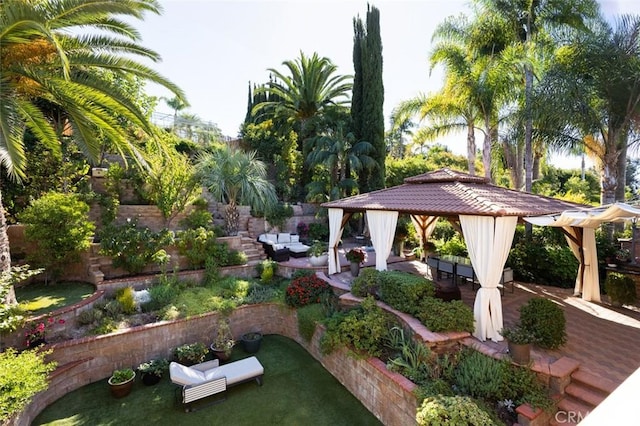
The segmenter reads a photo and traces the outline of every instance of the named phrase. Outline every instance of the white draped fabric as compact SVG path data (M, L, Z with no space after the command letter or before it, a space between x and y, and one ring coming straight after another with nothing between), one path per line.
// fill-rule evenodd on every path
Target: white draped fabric
M575 236L576 232L571 230L571 227L582 227L583 238L581 243L584 254L584 264L579 269L575 288L577 293L582 293L582 300L600 302L600 287L597 266L597 255L595 239L595 228L606 222L613 222L636 221L640 216L640 209L624 203L616 203L611 205L581 210L568 210L559 215L550 215L525 218L523 219L535 225L561 227ZM571 249L575 256L580 259L579 249L570 243Z
M367 210L366 214L370 232L371 239L376 255L376 270L381 271L387 270L387 259L391 251L392 246L395 233L398 215L398 211L389 211Z
M410 215L412 222L420 240L421 255L420 260L424 259L426 255L424 248L425 244L435 228L437 221L437 216L415 215Z
M606 222L620 222L632 220L640 218L640 209L624 203L617 203L606 206L602 206L594 208L579 210L568 210L560 214L524 218L526 221L538 226L551 226L562 227L573 226L589 228L595 228Z
M489 339L496 341L504 340L499 332L503 327L501 299L498 287L513 239L518 218L514 216L497 217L460 215L460 222L472 265L481 287L478 291L474 306L475 329L474 336L482 341Z
M329 253L328 274L333 274L338 273L341 271L340 267L338 245L342 235L342 231L341 226L343 214L343 209L330 208L328 209L329 227Z
M578 243L567 236L565 237L574 256L581 262L580 249L582 247L584 259L584 265L580 264L574 290L574 294L582 294L583 300L596 302L600 302L600 296L597 255L595 236L595 228L582 228L581 230L573 227L564 227L563 229L569 234L573 236Z

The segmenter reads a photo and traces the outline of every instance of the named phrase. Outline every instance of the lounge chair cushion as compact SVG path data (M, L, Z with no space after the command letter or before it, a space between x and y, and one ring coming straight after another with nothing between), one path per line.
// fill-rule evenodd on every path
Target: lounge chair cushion
M291 235L291 241L289 242L294 243L299 243L299 235Z
M183 365L175 362L170 362L170 373L171 381L174 383L185 386L188 385L194 385L203 382L207 380L205 373L189 367Z
M266 238L267 242L277 243L278 241L277 234L266 234Z

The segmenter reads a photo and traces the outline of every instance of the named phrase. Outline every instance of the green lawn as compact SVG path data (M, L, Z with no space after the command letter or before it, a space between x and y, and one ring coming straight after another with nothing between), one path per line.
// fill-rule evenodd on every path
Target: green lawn
M265 369L263 385L259 387L254 381L229 388L224 402L202 407L193 413L185 413L181 406L175 402L175 385L171 384L167 374L158 385L145 387L138 376L132 394L122 399L114 399L110 395L106 379L86 386L68 394L44 410L34 421L32 425L126 425L130 424L189 425L303 425L334 426L381 425L379 421L329 373L299 345L286 337L271 335L265 337L257 356ZM237 347L233 354L234 360L248 356Z
M92 284L83 282L76 282L62 281L55 284L46 285L42 282L33 283L28 285L16 288L16 296L21 308L30 315L38 315L54 311L65 306L72 305L94 294L95 288Z

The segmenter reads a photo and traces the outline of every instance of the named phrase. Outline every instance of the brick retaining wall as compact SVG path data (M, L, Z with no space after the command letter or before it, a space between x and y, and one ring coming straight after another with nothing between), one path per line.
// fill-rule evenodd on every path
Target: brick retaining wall
M50 359L58 362L58 369L52 374L49 388L35 396L29 406L7 424L14 426L28 426L44 408L69 392L86 385L109 377L114 369L137 365L149 359L160 357L170 357L173 348L182 344L198 341L210 343L218 319L219 313L207 313L193 318L162 322L135 327L107 335L77 339L47 346L53 350ZM234 311L230 317L231 330L236 338L247 331L259 331L265 334L276 334L288 337L299 343L376 416L384 425L414 425L417 405L416 397L411 392L416 386L401 375L387 371L382 361L375 359L357 359L347 354L345 350L335 352L329 355L322 355L319 349L321 330L317 329L310 344L304 341L298 331L296 312L277 303L242 306Z

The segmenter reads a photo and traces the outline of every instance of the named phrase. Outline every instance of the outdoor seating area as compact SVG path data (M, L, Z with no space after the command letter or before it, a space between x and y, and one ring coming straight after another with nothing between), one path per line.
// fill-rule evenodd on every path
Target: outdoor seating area
M270 259L277 261L281 261L288 260L289 256L297 258L305 257L310 248L311 247L299 241L299 235L287 233L268 234L260 234L257 239L258 241L262 243L265 252Z
M470 283L473 290L478 289L480 285L470 260L469 258L460 256L447 255L439 256L431 255L427 257L427 265L433 269L432 275L440 280L444 277L450 278L453 284ZM498 287L503 295L507 286L512 294L514 291L514 274L512 268L506 267L503 271Z

